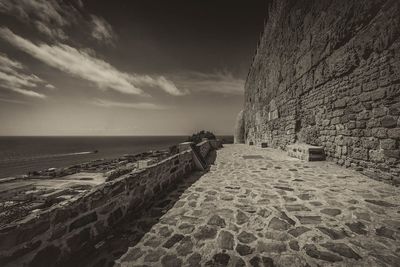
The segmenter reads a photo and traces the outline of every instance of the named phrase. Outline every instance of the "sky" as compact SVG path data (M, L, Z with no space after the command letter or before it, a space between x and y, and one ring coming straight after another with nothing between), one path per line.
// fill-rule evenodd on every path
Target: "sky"
M200 130L209 130L220 135L232 134L237 113L242 109L243 103L244 84L267 13L267 0L238 1L226 0L154 0L150 1L104 0L0 0L0 135L187 135Z

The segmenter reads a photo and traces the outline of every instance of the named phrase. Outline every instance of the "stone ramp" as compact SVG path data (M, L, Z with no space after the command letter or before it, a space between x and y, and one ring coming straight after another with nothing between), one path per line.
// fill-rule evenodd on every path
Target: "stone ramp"
M400 189L374 180L353 171L344 169L328 162L306 162L288 157L284 152L241 145L226 145L218 153L216 164L182 193L179 199L141 239L116 261L116 266L308 266L400 266L400 228ZM249 158L244 160L242 155L261 155L262 157Z

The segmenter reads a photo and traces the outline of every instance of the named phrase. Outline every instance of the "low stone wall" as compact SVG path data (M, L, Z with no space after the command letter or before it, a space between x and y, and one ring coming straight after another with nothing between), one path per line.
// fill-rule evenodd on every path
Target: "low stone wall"
M210 142L207 140L201 142L196 145L199 152L203 158L207 158L206 157L208 154L211 148Z
M37 214L33 214L13 225L0 229L0 266L55 266L70 255L82 249L99 241L102 236L125 216L128 211L138 210L148 203L162 191L181 180L193 170L192 150L186 150L147 168L135 171L100 185L85 193Z

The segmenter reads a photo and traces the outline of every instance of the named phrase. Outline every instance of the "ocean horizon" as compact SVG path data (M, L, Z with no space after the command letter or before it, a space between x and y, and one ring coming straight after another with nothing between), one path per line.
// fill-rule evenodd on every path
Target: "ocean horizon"
M187 141L188 136L176 136L152 135L150 136L0 136L0 178L11 177L25 174L29 172L42 170L50 168L60 168L82 163L98 159L110 159L119 157L128 154L135 154L147 151L166 149L181 142ZM221 136L221 138L229 139L231 136Z

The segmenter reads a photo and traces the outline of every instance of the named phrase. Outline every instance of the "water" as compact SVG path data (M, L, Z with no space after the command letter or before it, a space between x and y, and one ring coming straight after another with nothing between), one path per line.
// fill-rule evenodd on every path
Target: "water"
M134 154L151 150L164 149L187 140L186 136L125 136L123 137L0 137L0 178L16 175L24 174L30 171L41 170L49 168L55 168L64 167L97 159L101 159L116 158L125 154ZM97 153L92 153L97 150Z

